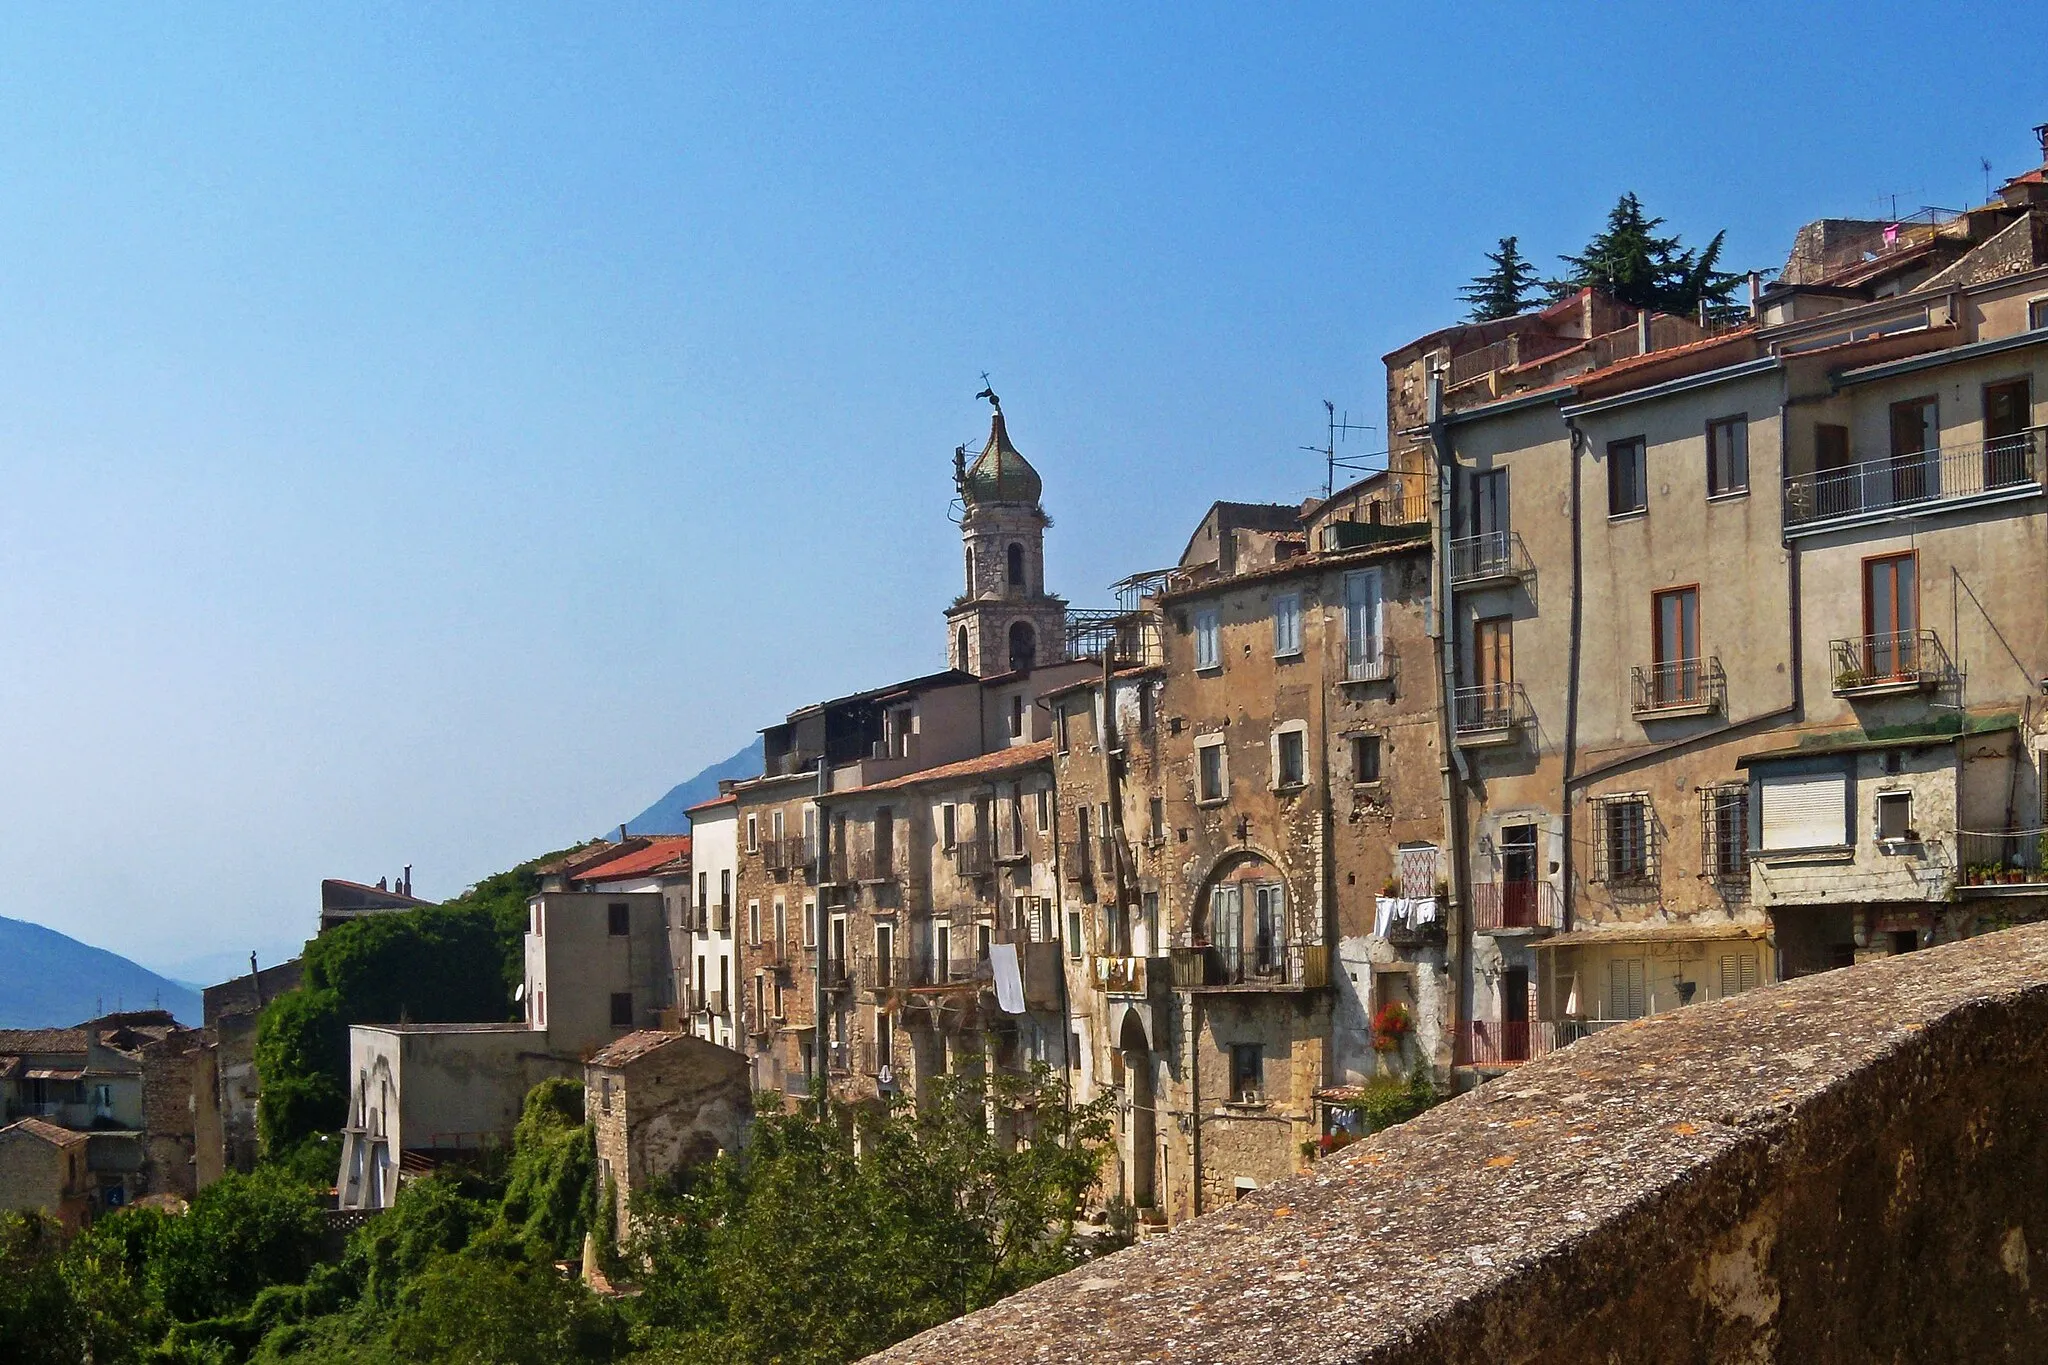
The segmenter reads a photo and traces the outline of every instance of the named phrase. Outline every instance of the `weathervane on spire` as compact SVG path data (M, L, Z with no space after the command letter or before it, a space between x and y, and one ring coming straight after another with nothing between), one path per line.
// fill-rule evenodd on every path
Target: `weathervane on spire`
M980 373L985 387L974 396L978 399L985 399L989 401L996 414L1001 414L1000 398L993 390L989 374L985 371Z

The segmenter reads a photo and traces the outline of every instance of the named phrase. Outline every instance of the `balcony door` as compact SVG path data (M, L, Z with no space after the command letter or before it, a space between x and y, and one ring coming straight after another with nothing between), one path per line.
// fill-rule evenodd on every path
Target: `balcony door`
M1210 918L1211 945L1221 958L1227 971L1235 969L1242 950L1243 936L1243 908L1242 883L1228 882L1217 885L1211 891Z
M1508 471L1504 468L1473 473L1471 477L1472 498L1468 514L1468 535L1503 541L1509 529ZM1482 557L1489 552L1482 547Z
M1864 563L1864 668L1867 679L1878 681L1916 676L1918 671L1918 647L1917 558L1910 553L1868 559Z
M1653 608L1655 635L1653 665L1654 697L1659 706L1688 705L1700 700L1700 653L1698 589L1691 586L1654 593Z
M1936 399L1930 396L1891 404L1890 412L1890 502L1902 503L1920 500L1939 493L1940 474L1938 462L1938 408Z
M1253 944L1254 971L1262 975L1276 974L1284 968L1285 938L1285 902L1283 885L1277 883L1259 883L1254 887Z
M1983 391L1984 451L1984 477L1987 488L2005 487L2034 480L2038 477L2034 464L2031 432L2031 380L2022 378L1986 386Z
M1510 967L1502 974L1501 997L1502 1034L1500 1045L1501 1060L1508 1062L1527 1061L1530 1056L1530 995L1528 970L1524 967Z
M1511 711L1511 696L1514 679L1513 622L1511 617L1483 618L1475 622L1471 663L1470 683L1473 688L1470 723L1482 727L1508 723L1503 717Z
M1536 826L1531 823L1503 827L1501 841L1502 887L1502 925L1508 928L1535 927L1537 919L1538 876Z

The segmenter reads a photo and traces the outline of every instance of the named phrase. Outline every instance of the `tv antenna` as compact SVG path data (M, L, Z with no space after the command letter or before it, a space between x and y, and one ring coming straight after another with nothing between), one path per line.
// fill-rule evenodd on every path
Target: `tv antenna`
M1384 451L1338 458L1337 449L1339 442L1354 433L1376 431L1376 427L1370 424L1356 424L1349 421L1348 410L1341 415L1330 400L1324 399L1323 404L1326 411L1326 441L1323 446L1299 446L1302 451L1324 455L1326 465L1325 500L1333 495L1335 473L1340 468L1350 472L1369 473L1375 468L1367 462L1375 455L1385 455Z

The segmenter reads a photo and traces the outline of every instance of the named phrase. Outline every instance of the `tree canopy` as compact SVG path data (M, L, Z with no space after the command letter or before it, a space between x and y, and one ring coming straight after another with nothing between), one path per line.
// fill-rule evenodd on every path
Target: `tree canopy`
M1497 251L1484 253L1492 268L1474 279L1461 293L1462 300L1470 305L1469 322L1484 322L1515 316L1544 298L1541 278L1533 265L1520 253L1516 236L1500 238Z
M1677 234L1662 237L1657 231L1666 220L1646 215L1635 193L1624 193L1609 214L1605 225L1578 254L1559 258L1569 269L1565 277L1550 284L1554 297L1562 297L1590 285L1631 306L1679 316L1692 316L1704 302L1710 315L1725 311L1739 278L1718 269L1726 233L1718 231L1703 249L1686 248Z

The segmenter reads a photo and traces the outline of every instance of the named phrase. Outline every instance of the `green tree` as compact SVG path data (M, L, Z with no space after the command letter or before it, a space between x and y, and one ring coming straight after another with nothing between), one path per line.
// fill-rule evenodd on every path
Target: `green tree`
M596 1198L594 1142L584 1117L583 1088L579 1082L560 1077L547 1079L528 1092L515 1130L502 1209L502 1220L546 1255L565 1259L579 1257L585 1232L590 1228Z
M175 1319L190 1321L220 1316L243 1308L266 1286L295 1284L305 1279L318 1257L324 1232L318 1200L309 1189L277 1171L261 1170L249 1175L229 1174L198 1193L186 1214L162 1219L148 1245L146 1286L151 1296Z
M1517 236L1500 238L1496 252L1484 253L1492 268L1474 279L1461 293L1461 299L1470 306L1468 321L1483 322L1515 316L1542 298L1542 282L1536 268L1519 252Z
M624 1343L623 1325L614 1310L547 1263L468 1253L435 1257L407 1288L390 1340L398 1358L435 1365L554 1365L564 1361L610 1361Z
M85 1314L60 1269L61 1232L56 1224L36 1213L0 1212L0 1359L25 1365L75 1365L88 1354Z
M1685 248L1677 235L1661 236L1656 232L1666 220L1646 215L1635 193L1625 193L1610 212L1605 226L1579 254L1560 258L1570 268L1565 278L1550 285L1554 297L1563 297L1585 286L1596 287L1629 306L1690 317L1704 302L1710 315L1724 315L1731 310L1730 300L1739 278L1718 269L1726 232L1717 232L1704 249Z

